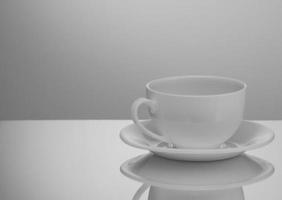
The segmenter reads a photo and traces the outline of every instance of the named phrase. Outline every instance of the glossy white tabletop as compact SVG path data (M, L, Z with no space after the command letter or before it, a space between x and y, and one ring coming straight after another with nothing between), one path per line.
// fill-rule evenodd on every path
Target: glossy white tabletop
M58 120L54 121L4 121L0 122L0 199L7 200L91 200L95 199L116 200L120 199L125 200L130 200L137 189L141 184L122 175L119 170L120 165L125 161L140 154L147 153L146 151L135 149L124 144L119 137L119 130L130 123L130 120ZM282 151L282 121L259 121L274 130L276 136L274 141L266 147L248 152L248 154L254 155L270 162L275 166L275 173L267 179L257 183L244 187L245 197L246 200L263 200L267 199L278 200L282 199L282 190L280 189L282 184L282 159L281 155Z

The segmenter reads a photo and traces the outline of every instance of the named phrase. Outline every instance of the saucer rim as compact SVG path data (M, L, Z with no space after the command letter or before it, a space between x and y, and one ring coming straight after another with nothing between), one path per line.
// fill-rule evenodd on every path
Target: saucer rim
M200 191L228 189L234 188L241 187L245 185L249 185L265 179L269 177L274 173L275 169L273 165L269 162L255 156L246 154L245 155L250 157L253 159L262 167L263 171L259 174L253 177L246 181L240 181L233 183L225 183L214 185L200 185L196 186L196 185L175 184L171 184L162 182L146 180L146 178L141 177L129 170L129 167L130 163L138 161L140 159L144 158L148 156L153 155L153 153L146 153L148 154L143 154L125 161L120 167L120 172L125 176L136 181L146 184L158 187L169 189L176 189L183 190ZM225 162L223 161L217 161L220 162Z
M207 154L226 153L224 154L233 153L243 153L243 152L259 148L267 145L273 141L275 137L275 134L273 130L268 127L256 122L248 120L243 120L242 123L247 123L262 127L262 128L267 129L267 133L269 136L266 140L260 143L250 144L251 145L242 146L231 148L223 149L225 148L219 149L202 149L188 148L186 149L166 148L154 146L147 146L137 143L134 142L126 137L127 131L124 131L131 126L134 126L134 122L128 125L121 129L120 133L120 137L123 142L128 145L137 148L159 153L166 153L171 152L169 153L188 154L186 153L193 154ZM142 120L141 124L142 123L150 122L152 120Z

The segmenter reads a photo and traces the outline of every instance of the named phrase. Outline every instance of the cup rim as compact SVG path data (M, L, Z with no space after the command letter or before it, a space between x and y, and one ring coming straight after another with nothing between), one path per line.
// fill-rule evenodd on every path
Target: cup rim
M240 80L228 77L219 76L211 75L187 75L183 76L174 76L166 77L155 79L151 81L146 84L146 89L154 93L161 95L176 97L209 97L226 96L235 94L240 92L246 90L247 86L248 85L244 82ZM242 87L239 89L235 91L230 92L226 92L218 94L197 95L183 94L179 94L164 92L157 90L152 88L152 84L158 82L170 80L184 79L187 78L209 78L221 80L231 81L241 85Z

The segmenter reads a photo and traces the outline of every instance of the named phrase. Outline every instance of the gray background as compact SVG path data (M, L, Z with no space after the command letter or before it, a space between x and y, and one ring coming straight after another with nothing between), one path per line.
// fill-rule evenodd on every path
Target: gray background
M48 0L1 0L0 5L0 119L21 119L98 118L129 118L129 107L134 99L144 95L144 85L147 81L164 76L198 74L210 74L227 76L241 79L248 83L248 90L246 110L246 119L281 119L282 113L282 72L282 1L278 0L140 0Z

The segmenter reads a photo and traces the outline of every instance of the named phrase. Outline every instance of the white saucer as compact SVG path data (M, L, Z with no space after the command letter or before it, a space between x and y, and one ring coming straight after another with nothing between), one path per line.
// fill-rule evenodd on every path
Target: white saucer
M213 149L185 149L169 148L165 143L161 143L155 140L144 135L140 129L134 124L130 124L121 130L120 135L121 139L127 144L134 147L148 150L158 155L166 158L178 160L193 161L208 161L219 160L233 157L238 155L248 150L249 150L261 147L269 143L274 139L274 135L273 131L266 127L258 123L247 121L243 121L240 127L232 138L231 138L225 143L221 145L221 147ZM147 120L142 122L149 129L155 132L157 132L150 120Z
M151 153L142 155L126 161L120 168L122 173L126 176L130 178L152 186L169 189L194 191L213 190L221 190L225 189L238 188L244 185L250 184L266 178L274 172L273 166L269 163L261 159L243 154L237 157L220 161L208 162L186 162L166 159L155 155Z

